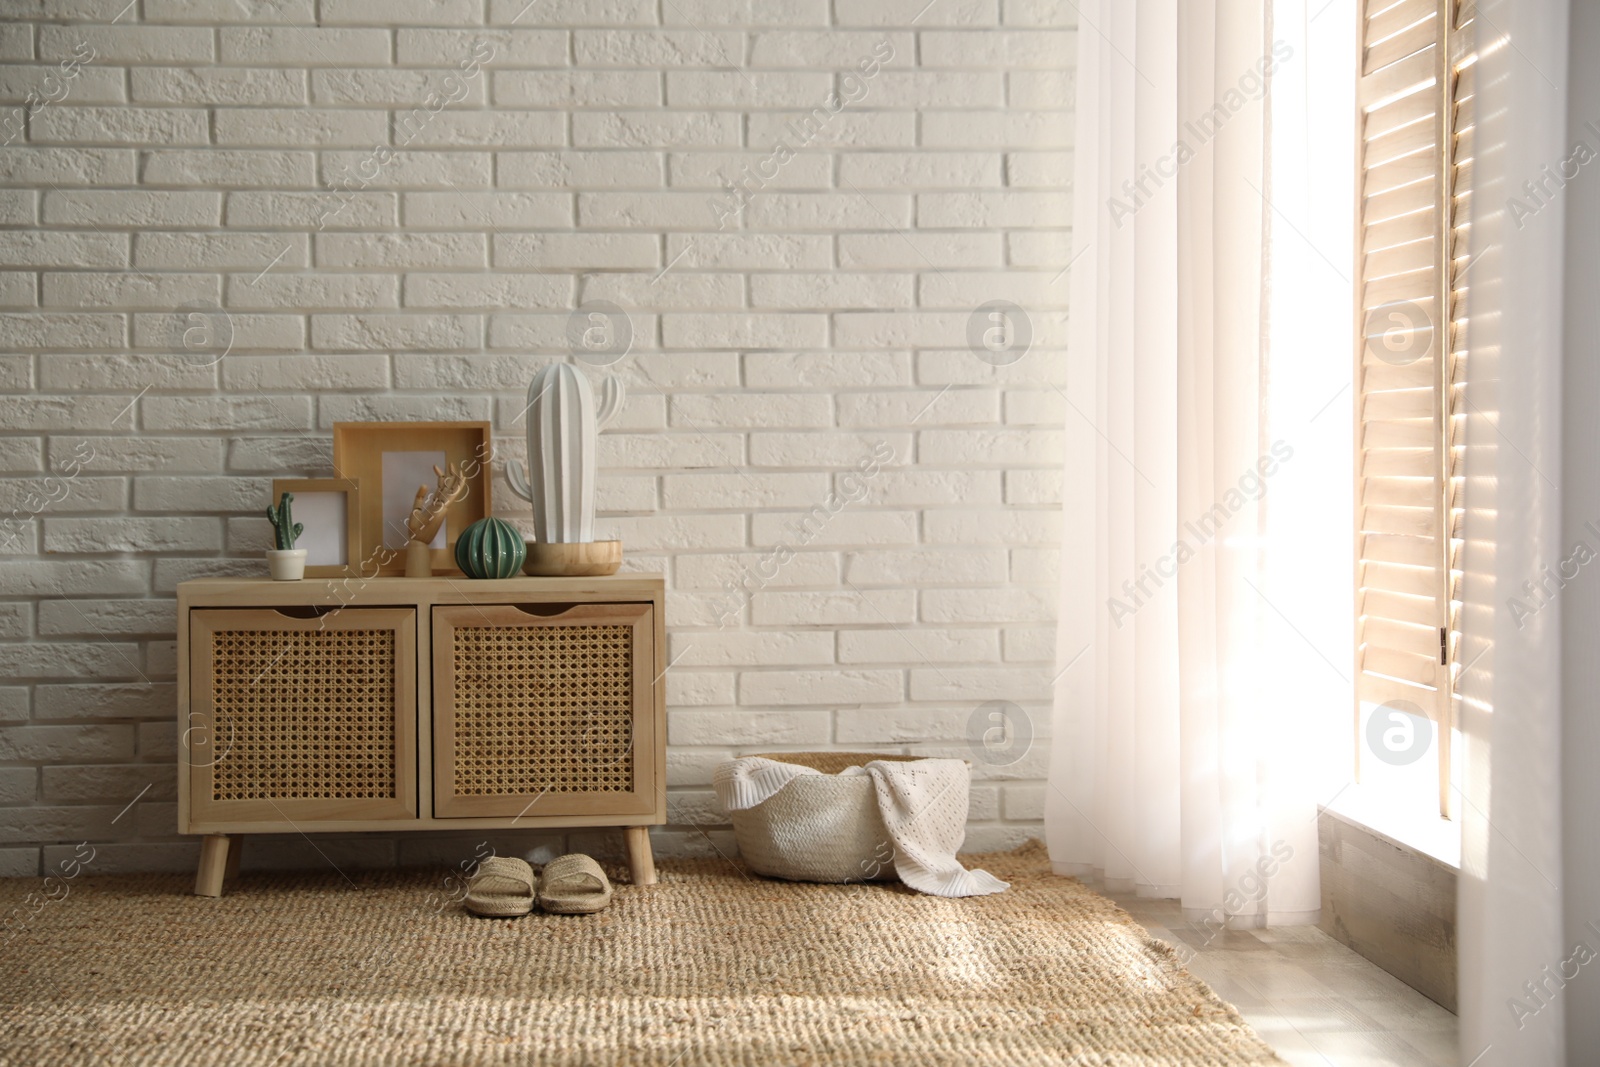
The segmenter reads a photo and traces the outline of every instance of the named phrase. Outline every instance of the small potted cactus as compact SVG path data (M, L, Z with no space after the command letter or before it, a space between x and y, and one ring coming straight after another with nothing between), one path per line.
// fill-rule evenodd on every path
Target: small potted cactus
M266 552L271 578L279 581L298 580L303 578L306 564L307 550L294 548L298 537L303 531L303 524L293 523L292 512L293 494L284 491L277 506L268 506L266 514L273 527L275 548Z

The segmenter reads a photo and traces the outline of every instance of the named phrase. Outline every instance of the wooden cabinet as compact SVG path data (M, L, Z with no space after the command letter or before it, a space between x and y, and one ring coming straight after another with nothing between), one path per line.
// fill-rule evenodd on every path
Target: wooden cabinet
M468 580L462 578L274 581L209 579L179 585L179 831L206 835L196 893L218 895L234 834L330 831L623 827L636 882L654 881L646 827L665 822L664 591L660 576L621 575L607 578Z

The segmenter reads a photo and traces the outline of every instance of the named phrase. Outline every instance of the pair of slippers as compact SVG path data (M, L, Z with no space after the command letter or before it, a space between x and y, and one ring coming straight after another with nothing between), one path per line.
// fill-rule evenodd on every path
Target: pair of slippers
M559 914L589 914L605 908L611 902L613 887L599 864L587 855L569 853L544 865L542 875L537 875L526 861L515 857L492 856L480 861L477 871L469 881L464 903L468 912L483 917L518 917L530 913L536 902L544 911Z

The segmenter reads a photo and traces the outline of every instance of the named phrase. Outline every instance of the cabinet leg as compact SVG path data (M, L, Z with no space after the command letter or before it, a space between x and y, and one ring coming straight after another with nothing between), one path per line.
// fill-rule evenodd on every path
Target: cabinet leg
M239 873L244 841L244 835L233 835L230 840L228 848L224 874L224 886L228 886L235 881Z
M656 875L647 826L624 827L624 833L632 884L637 885L650 885L656 883Z
M222 893L223 883L229 860L229 837L222 834L210 834L203 838L195 885L195 895L218 898Z

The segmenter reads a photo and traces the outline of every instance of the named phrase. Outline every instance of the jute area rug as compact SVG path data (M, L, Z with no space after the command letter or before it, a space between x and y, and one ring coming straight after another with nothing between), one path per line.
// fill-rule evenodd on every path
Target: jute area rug
M786 1064L1070 1064L1103 1067L1282 1064L1236 1013L1116 905L1076 882L1051 875L1041 846L971 859L1014 885L1004 894L955 901L922 896L894 884L819 886L763 881L722 860L663 862L656 887L619 886L611 909L590 917L472 918L447 898L438 870L243 875L221 899L193 898L190 878L176 875L80 875L64 898L38 906L39 879L0 881L0 915L20 906L29 916L0 947L0 1062L8 1064L504 1064L755 1065Z

